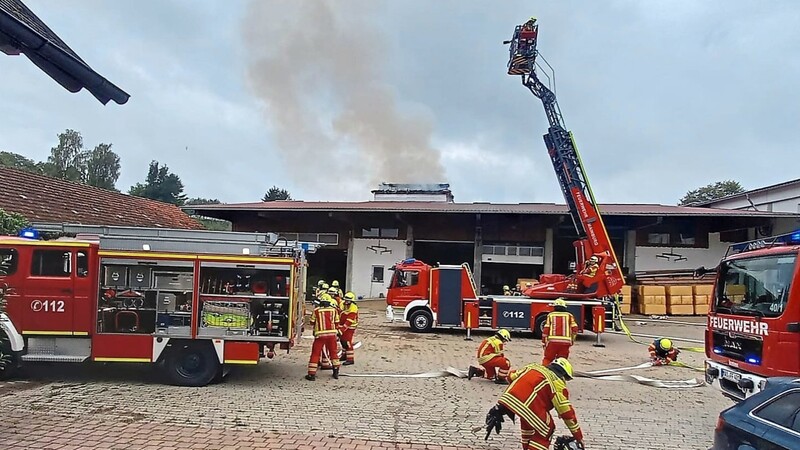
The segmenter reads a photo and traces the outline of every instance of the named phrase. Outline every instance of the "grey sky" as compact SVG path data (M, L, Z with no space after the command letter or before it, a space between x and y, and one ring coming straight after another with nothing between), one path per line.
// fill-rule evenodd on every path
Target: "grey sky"
M440 150L446 178L453 190L457 201L529 202L563 202L541 138L547 127L541 104L506 72L507 48L500 43L509 37L515 25L534 15L540 19L539 50L557 70L557 95L569 129L574 132L598 200L609 202L673 203L688 190L711 181L733 178L752 188L798 177L796 158L800 109L800 2L683 1L661 2L622 1L494 2L442 0L436 1L373 2L352 26L381 48L369 51L379 82L393 92L399 114L429 122L432 127L431 146ZM160 160L183 179L188 196L215 197L226 202L256 201L273 184L288 188L296 198L307 200L367 200L373 168L357 160L345 141L330 149L318 148L319 158L286 158L264 105L248 83L247 68L259 46L270 49L270 35L243 33L248 2L55 0L25 0L26 4L93 68L132 95L128 104L103 106L87 92L69 94L23 57L0 56L0 149L45 160L58 132L70 127L82 132L86 146L110 141L122 160L121 191L144 178L149 160ZM312 119L327 130L340 105L326 82L303 79L310 91L319 90ZM269 4L258 9L266 10L265 29L291 27L297 16ZM298 75L309 73L308 67L297 67ZM325 176L329 183L308 180ZM338 10L341 21L350 17ZM339 161L333 168L327 158Z

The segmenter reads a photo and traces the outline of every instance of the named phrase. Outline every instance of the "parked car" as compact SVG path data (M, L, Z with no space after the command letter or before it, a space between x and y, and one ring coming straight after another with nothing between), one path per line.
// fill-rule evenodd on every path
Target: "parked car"
M800 379L788 377L769 378L763 391L725 410L720 414L715 432L713 450L800 450Z

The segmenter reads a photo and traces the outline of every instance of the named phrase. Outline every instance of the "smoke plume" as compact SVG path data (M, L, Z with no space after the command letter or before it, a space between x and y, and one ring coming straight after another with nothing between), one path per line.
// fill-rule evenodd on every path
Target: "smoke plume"
M393 90L387 82L389 48L384 33L391 25L378 27L370 18L375 3L364 1L337 2L322 0L289 1L285 0L253 1L248 6L243 31L248 56L247 75L250 87L264 104L265 116L289 169L304 182L315 183L316 192L331 195L362 195L379 182L433 183L445 181L439 151L431 146L432 125L427 118L409 116L401 113Z

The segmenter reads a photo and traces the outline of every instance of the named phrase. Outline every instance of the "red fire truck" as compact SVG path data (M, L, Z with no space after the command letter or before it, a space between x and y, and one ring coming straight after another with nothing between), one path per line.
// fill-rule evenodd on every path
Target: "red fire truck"
M535 337L540 338L546 316L552 310L552 300L522 296L478 296L470 268L466 263L460 266L442 265L434 267L415 259L407 259L391 267L394 272L387 295L387 320L408 322L412 330L419 332L429 332L433 327L495 330L501 328L519 331L532 331ZM575 317L581 333L585 329L596 330L593 320L592 307L598 307L603 310L601 317L605 320L605 309L601 300L573 299L567 301L567 308Z
M705 343L706 357L706 382L719 389L727 396L736 400L742 400L762 390L769 376L800 376L800 282L800 267L796 264L800 250L800 230L793 233L732 245L718 267L711 270L700 268L697 275L716 271L714 295L708 318Z
M620 291L624 283L617 259L584 170L572 133L566 130L554 92L539 79L536 71L541 69L537 62L538 25L531 21L515 28L509 52L508 74L521 77L522 84L542 102L549 124L544 140L571 217L579 237L574 243L578 273L570 276L554 274L540 275L540 283L525 290L525 297L493 297L479 298L467 266L442 266L434 268L415 260L404 261L394 267L395 271L387 297L387 317L391 320L408 320L414 330L425 331L434 326L475 326L493 328L532 329L538 335L552 299L564 297L580 325L592 323L591 307L605 305L611 310L614 298ZM553 76L546 74L548 80L554 80Z
M24 230L20 237L0 237L0 282L6 301L6 313L0 315L0 327L8 360L5 373L24 362L117 362L158 364L173 385L201 386L221 377L230 365L255 364L263 357L272 358L277 349L288 350L298 341L302 327L306 251L315 251L316 245L279 242L274 234L64 225L58 230L77 237L39 240L35 229Z

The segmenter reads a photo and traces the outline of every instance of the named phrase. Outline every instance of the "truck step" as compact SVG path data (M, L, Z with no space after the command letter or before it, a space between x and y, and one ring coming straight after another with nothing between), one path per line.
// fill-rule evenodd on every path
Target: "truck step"
M79 363L87 360L88 356L55 355L35 354L26 354L21 357L23 361L28 362L60 362Z

